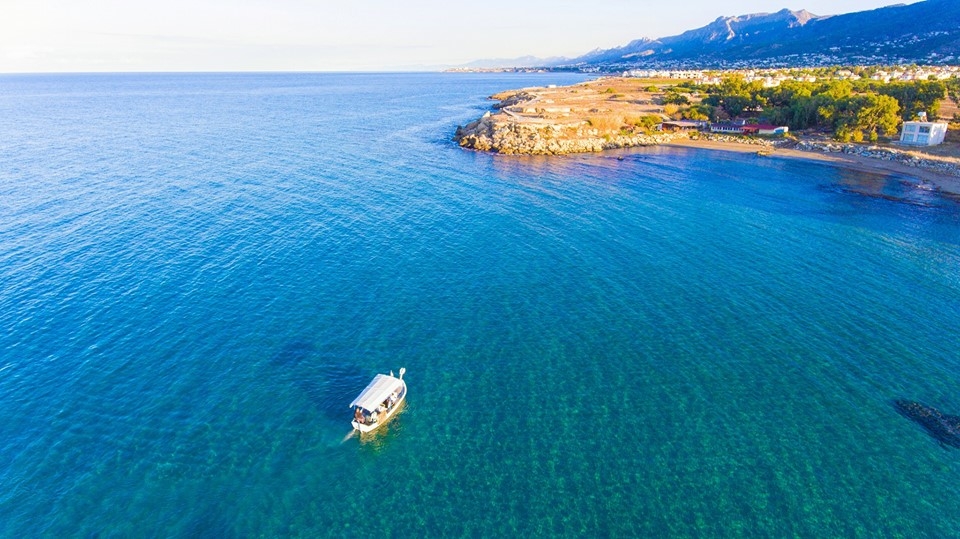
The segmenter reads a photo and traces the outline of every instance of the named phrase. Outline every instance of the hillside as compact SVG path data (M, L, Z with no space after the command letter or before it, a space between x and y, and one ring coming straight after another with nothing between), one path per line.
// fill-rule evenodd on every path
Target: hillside
M927 0L915 4L893 6L867 11L831 16L817 16L805 10L795 11L784 9L775 13L763 13L719 18L704 27L688 31L679 35L655 39L641 38L619 48L594 51L577 58L552 64L556 68L610 71L645 68L800 66L851 64L955 63L960 60L960 0Z

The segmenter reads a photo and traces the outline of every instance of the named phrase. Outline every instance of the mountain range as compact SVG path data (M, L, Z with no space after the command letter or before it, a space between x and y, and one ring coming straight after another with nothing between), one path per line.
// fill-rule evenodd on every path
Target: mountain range
M960 0L926 0L917 3L831 16L818 16L805 10L793 11L786 9L773 13L763 13L719 18L705 26L670 37L637 39L622 47L593 51L577 58L543 61L543 67L592 71L617 71L629 69L771 67L801 67L844 64L848 65L937 64L960 63ZM526 58L526 66L532 63Z

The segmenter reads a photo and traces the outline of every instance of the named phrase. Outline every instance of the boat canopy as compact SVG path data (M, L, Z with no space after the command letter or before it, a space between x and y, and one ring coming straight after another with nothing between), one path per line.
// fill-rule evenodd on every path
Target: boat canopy
M403 381L397 378L387 375L381 374L377 374L367 387L351 402L350 407L359 406L364 409L371 412L376 410L391 394L401 389L403 385Z

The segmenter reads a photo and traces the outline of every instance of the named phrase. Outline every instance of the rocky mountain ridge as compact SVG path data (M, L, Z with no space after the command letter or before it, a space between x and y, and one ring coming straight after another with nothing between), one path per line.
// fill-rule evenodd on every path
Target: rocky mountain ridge
M705 26L687 31L675 36L637 39L621 47L593 51L577 58L545 61L542 65L551 69L614 72L632 69L778 67L802 67L845 64L849 65L938 64L960 63L960 0L927 0L907 5L903 4L839 15L819 16L804 10L783 9L774 13L761 13L718 18Z

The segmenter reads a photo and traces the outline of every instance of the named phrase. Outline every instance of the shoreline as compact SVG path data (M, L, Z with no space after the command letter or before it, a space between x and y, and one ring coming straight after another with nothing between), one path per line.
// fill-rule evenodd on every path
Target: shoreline
M480 118L456 129L454 139L461 147L507 155L558 155L601 152L607 150L661 145L745 153L759 153L764 156L781 159L803 159L859 171L909 177L921 189L942 191L960 197L960 154L947 152L926 151L922 148L904 148L890 144L852 144L805 136L793 141L758 138L743 138L733 135L679 131L669 132L653 131L652 122L663 121L659 90L645 85L640 79L604 78L568 86L535 87L504 91L490 97L499 102Z
M789 160L803 160L823 163L856 171L889 175L909 176L918 179L920 183L930 184L941 191L953 195L960 195L960 177L950 176L920 167L913 167L900 162L880 159L855 154L837 153L830 153L766 146L761 147L767 153L764 157ZM661 144L667 147L702 149L735 153L758 153L758 146L744 143L700 139L696 140L683 138Z

